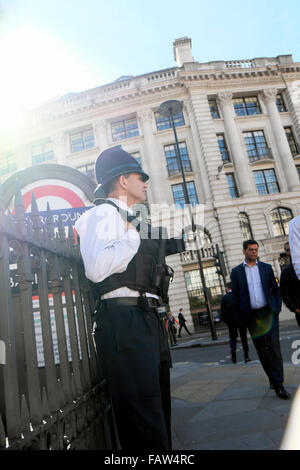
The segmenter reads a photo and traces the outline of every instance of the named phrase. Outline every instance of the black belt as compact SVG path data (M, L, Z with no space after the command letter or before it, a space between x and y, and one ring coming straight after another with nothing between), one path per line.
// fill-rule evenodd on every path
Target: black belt
M141 302L141 297L117 297L115 298L101 299L101 303L103 302L107 302L107 306L139 306ZM151 297L143 297L143 299L148 305L148 307L153 308L160 306L158 299Z

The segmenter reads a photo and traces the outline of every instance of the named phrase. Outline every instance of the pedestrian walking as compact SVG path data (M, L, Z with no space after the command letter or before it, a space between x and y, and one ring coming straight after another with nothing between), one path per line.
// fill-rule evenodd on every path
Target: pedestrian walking
M179 324L178 323L178 322L171 312L169 312L167 322L167 327L171 344L171 346L173 346L177 345L177 331L175 323Z
M290 264L283 269L281 273L280 280L280 290L282 299L285 304L289 310L295 313L295 317L298 325L300 328L300 281L297 276L293 265L291 261L290 250L290 246L288 241L284 246L285 252L288 257Z
M145 202L148 176L133 157L119 147L113 147L102 152L96 162L96 175L99 185L96 192L103 203L85 212L77 222L75 226L80 238L80 248L87 278L90 279L97 307L94 314L94 328L93 333L99 369L108 384L120 443L123 450L171 450L171 434L170 421L171 411L170 388L170 370L171 362L168 344L158 312L161 302L168 303L167 295L169 274L165 261L165 255L177 253L175 239L173 245L170 240L143 238L135 225L132 205ZM148 233L152 233L152 228L148 227Z
M238 306L234 304L234 300L232 292L232 283L227 281L226 286L226 294L222 297L221 302L221 320L227 324L229 332L230 346L231 358L233 363L237 362L236 350L238 334L240 336L242 344L244 355L244 359L246 363L251 361L249 354L249 349L247 335L247 328L239 312Z
M264 263L258 260L258 252L259 246L257 241L253 240L248 240L243 243L243 253L245 257L244 261L232 270L231 276L232 286L232 291L235 303L239 306L240 312L249 330L261 363L263 368L269 379L271 388L275 390L276 395L280 398L285 399L289 399L290 395L283 386L284 378L282 358L279 339L279 315L282 303L280 294L280 290L275 278L273 270L270 264Z
M179 310L178 317L179 325L179 329L178 338L182 337L181 336L181 332L182 328L184 328L190 337L191 333L190 332L186 326L186 320L183 314L183 308L180 308Z

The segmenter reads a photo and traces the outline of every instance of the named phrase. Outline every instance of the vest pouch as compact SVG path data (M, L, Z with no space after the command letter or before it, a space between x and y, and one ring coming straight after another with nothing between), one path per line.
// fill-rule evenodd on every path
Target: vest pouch
M168 304L169 300L168 294L169 286L170 282L172 282L174 275L174 270L169 266L165 264L166 265L163 265L164 270L162 278L161 277L160 289L162 301L164 304Z
M165 266L163 265L156 265L154 271L153 282L152 280L154 288L159 288L161 285L162 280L165 274Z

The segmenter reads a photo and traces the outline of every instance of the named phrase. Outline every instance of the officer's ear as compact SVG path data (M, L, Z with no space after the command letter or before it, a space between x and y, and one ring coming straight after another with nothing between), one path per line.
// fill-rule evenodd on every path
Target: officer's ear
M131 174L127 174L123 175L119 175L121 176L119 177L118 182L121 188L126 190L128 186L128 182L127 181L130 175Z

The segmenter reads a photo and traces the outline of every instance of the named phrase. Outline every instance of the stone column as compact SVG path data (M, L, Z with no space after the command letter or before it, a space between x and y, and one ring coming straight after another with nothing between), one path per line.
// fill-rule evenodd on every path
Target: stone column
M101 152L107 148L109 146L107 132L107 124L105 120L95 122L94 127L96 140L96 144L99 148Z
M272 129L273 134L277 145L282 166L284 169L285 176L289 191L295 190L299 190L299 180L297 172L287 139L276 104L277 89L272 88L264 90L262 94L268 113Z
M240 193L241 196L252 194L257 194L251 178L247 160L245 159L244 152L234 118L232 103L232 92L223 92L218 94L218 102L220 106L224 120L224 124L229 148L231 152L233 163L235 167L235 175L237 180Z
M199 171L195 171L194 165L192 165L194 172L199 175L199 179L201 182L201 194L199 194L199 201L202 203L206 203L212 199L212 195L210 190L208 173L206 168L204 159L201 150L201 144L197 130L197 124L195 118L194 111L192 105L190 101L185 101L184 105L188 114L190 122L193 141L193 146L195 154L195 158L197 166Z
M54 135L53 139L54 151L54 157L56 160L58 164L64 164L66 159L66 156L68 153L66 149L67 136L63 133L59 133L55 135Z
M144 170L148 173L150 178L148 183L151 193L151 202L157 204L168 203L165 187L164 174L166 170L164 172L164 165L166 168L166 160L164 156L160 154L159 148L155 136L153 135L152 120L153 114L150 109L144 109L138 112L138 120L143 130L145 154L146 159L145 161Z

